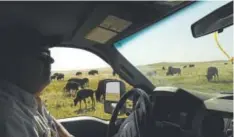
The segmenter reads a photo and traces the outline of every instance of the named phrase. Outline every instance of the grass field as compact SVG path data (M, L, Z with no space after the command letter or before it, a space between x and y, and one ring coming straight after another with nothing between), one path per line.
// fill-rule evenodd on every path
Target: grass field
M232 64L224 65L224 61L217 61L213 62L193 63L196 66L193 68L182 68L189 63L163 63L155 64L144 66L140 66L139 69L144 73L150 71L155 70L157 71L157 75L153 77L148 77L154 85L159 86L175 86L205 92L220 92L224 91L233 92L233 68ZM66 80L72 77L76 77L75 75L75 71L69 71L65 72L61 72L65 74L65 81L52 81L50 85L44 90L42 94L42 98L44 101L48 109L52 114L54 116L58 119L63 118L73 117L85 115L98 117L104 119L110 119L110 114L104 113L104 108L102 103L96 103L96 110L91 109L91 101L87 104L90 109L84 110L86 109L79 110L79 103L77 106L73 106L73 98L66 95L62 90L65 85L67 81ZM89 88L96 90L97 86L99 80L109 78L113 78L120 79L117 77L112 76L112 71L109 67L109 69L99 69L99 75L93 76L88 76L86 71L82 76L76 76L81 78L86 77L90 79ZM210 82L207 81L205 77L207 66L216 66L219 71L219 80ZM162 70L163 66L167 68L169 66L180 67L182 71L181 76L166 76L166 70ZM125 83L128 90L132 87L126 83ZM82 108L86 107L82 101Z

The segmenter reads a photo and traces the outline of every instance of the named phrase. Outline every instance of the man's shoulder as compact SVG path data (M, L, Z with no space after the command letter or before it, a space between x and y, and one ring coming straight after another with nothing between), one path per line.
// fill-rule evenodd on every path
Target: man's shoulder
M14 98L8 94L6 93L0 92L0 112L1 110L0 116L1 120L2 118L6 118L10 116L18 117L22 117L22 116L24 113L22 107L22 103L21 103Z
M33 132L32 125L32 120L25 112L20 106L17 101L15 101L12 97L5 94L0 93L0 112L1 110L0 117L0 133L1 137L2 135L6 137L28 137L32 135L34 137L36 136L36 133ZM28 132L29 130L31 134L29 136Z
M15 115L17 110L17 106L18 106L15 100L8 95L6 94L0 93L0 111L3 113L0 113L0 118L7 117L10 115Z

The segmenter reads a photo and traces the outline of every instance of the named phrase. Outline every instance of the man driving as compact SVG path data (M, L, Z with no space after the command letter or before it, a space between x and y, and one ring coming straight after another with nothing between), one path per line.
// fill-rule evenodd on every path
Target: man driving
M55 118L49 114L39 96L42 90L50 83L51 65L54 61L50 56L50 52L46 46L46 45L51 43L50 39L43 36L40 32L35 29L29 27L17 25L16 26L12 26L0 28L0 39L1 43L0 58L0 108L1 111L0 116L0 136L5 137L68 137L72 136L60 123L56 122Z

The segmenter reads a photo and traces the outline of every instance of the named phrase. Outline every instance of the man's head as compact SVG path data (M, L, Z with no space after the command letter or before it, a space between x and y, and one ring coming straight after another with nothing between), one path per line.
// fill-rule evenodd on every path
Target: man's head
M0 39L1 43L0 48L1 48L0 55L0 62L1 66L0 71L0 78L8 81L31 93L36 94L34 93L39 92L45 88L50 82L50 77L51 63L55 62L50 56L50 51L46 45L46 41L44 37L40 32L35 29L23 26L13 26L15 27L4 28L0 29Z

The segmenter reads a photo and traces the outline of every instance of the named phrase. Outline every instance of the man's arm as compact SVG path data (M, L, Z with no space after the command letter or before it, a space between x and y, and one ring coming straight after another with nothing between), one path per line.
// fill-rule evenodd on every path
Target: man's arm
M58 121L57 123L57 120L51 115L49 113L46 109L44 105L42 106L45 116L46 114L46 118L50 121L52 121L56 127L56 129L59 135L59 137L75 137L69 133Z
M54 120L53 121L55 124L60 137L76 137L72 135L60 124L62 123L57 122L57 120L52 116L50 117Z

